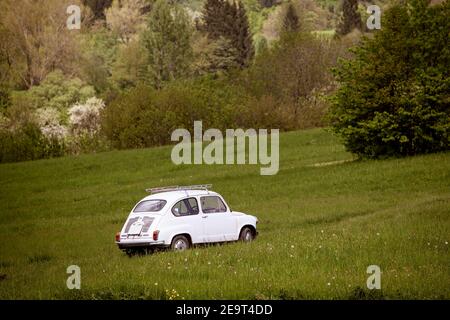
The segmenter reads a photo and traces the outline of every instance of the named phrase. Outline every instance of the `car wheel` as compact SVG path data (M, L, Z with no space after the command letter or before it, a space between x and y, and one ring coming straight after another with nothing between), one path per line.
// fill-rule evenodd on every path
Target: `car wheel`
M184 236L182 235L180 235L173 238L171 245L171 249L175 251L183 251L189 249L190 245L190 243L188 239Z
M244 242L251 242L254 238L254 232L248 227L244 227L241 231L239 239Z

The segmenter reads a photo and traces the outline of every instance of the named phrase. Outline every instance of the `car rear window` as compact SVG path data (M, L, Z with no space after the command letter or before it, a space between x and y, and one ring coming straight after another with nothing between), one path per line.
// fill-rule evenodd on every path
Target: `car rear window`
M163 209L163 208L167 202L168 201L162 200L144 200L137 204L133 211L134 212L157 212Z

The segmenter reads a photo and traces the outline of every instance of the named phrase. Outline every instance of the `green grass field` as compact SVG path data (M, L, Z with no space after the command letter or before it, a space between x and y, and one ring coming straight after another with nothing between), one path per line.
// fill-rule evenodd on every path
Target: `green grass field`
M191 165L174 166L170 160L171 147L113 152L30 162L0 165L0 299L63 299L67 298L98 299L121 298L176 299L350 299L354 298L417 299L450 298L450 153L445 153L407 158L372 161L352 161L327 165L314 164L353 159L330 133L316 129L282 134L280 138L280 172L274 176L259 176L259 165L238 166L234 165L207 166ZM155 186L212 183L214 190L221 193L233 209L258 216L260 236L250 244L237 243L197 248L182 253L166 252L130 258L116 248L114 238L135 202L146 195L144 188ZM66 268L73 264L81 267L81 290L67 290L66 285ZM382 271L381 290L367 290L368 265L379 265Z

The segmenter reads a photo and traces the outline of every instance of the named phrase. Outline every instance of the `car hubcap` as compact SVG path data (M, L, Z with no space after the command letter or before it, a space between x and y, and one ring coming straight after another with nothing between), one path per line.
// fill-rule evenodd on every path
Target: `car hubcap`
M251 241L252 239L252 235L251 231L247 231L245 235L245 241Z
M183 250L187 249L187 245L185 241L181 240L177 240L175 243L174 248L176 250Z

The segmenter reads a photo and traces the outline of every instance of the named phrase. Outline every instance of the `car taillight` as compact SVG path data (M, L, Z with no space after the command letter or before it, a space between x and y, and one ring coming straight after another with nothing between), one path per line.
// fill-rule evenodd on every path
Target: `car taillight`
M159 232L159 230L155 230L153 233L153 239L154 241L158 240Z
M120 232L117 232L115 235L115 240L116 242L120 242Z

